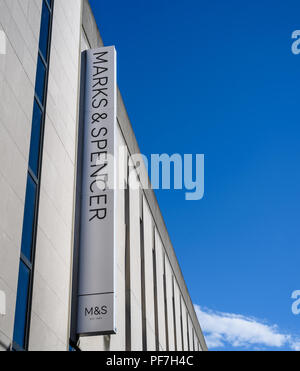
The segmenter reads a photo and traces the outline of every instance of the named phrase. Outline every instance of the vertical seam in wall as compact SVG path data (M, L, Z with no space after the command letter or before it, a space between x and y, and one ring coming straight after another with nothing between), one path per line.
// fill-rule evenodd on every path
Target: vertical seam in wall
M146 281L145 274L145 257L144 234L144 229L143 206L143 195L141 191L140 192L140 214L141 212L140 219L140 242L141 264L141 293L142 303L141 307L142 317L142 335L143 351L147 351L147 330L146 307L146 296L145 279Z
M164 252L164 272L163 276L164 294L165 312L165 318L166 336L166 350L169 351L169 337L168 318L168 310L167 297L166 272L166 256Z
M125 247L125 327L126 351L131 351L131 281L131 274L130 270L131 266L130 261L131 256L130 255L130 203L129 180L129 160L127 157L127 179L125 188L124 193L125 191L125 222L126 226Z
M191 350L190 337L189 320L188 310L186 313L187 328L187 332L188 346L188 351L190 351Z
M78 160L79 138L79 131L80 127L79 120L80 100L81 84L81 37L83 4L83 0L80 0L80 19L79 38L78 61L78 74L77 87L78 85L77 94L77 99L76 122L76 131L75 156L75 167L73 185L73 201L72 224L72 240L71 249L70 272L69 299L68 318L68 333L67 346L68 348L71 335L72 306L73 296L73 282L74 254L75 242L74 238L75 232L76 212L77 196L77 180L78 175L77 172Z
M158 295L157 286L157 276L156 257L156 247L155 236L156 230L154 225L153 228L153 247L152 251L153 259L152 258L153 264L153 276L154 296L154 304L155 324L155 333L156 351L159 351L159 332L158 313L158 302L157 293Z
M82 23L83 23L82 20L83 15L82 13L81 20L81 29L83 32L86 40L88 44L88 46L91 50L91 45L86 32L84 27ZM82 11L83 13L83 10Z
M182 301L180 297L180 315L181 331L181 335L182 347L182 351L184 351L184 336L183 323L182 308Z
M192 329L193 341L193 351L195 351L195 342L194 329Z
M176 316L175 301L175 297L174 280L174 276L172 276L172 298L173 310L173 314L174 332L175 350L176 352L177 350L177 333Z

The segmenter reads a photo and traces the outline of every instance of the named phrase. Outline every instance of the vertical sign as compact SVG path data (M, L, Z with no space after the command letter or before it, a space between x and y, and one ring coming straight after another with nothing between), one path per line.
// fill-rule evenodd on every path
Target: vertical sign
M84 116L84 132L83 155L82 184L80 242L79 263L78 306L77 334L86 336L112 334L116 334L115 321L115 227L116 217L115 213L116 203L116 167L115 160L117 105L116 60L116 52L114 47L105 47L86 51L86 63Z

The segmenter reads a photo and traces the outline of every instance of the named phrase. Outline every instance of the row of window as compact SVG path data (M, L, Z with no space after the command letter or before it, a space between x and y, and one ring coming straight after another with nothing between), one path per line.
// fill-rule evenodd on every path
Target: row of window
M160 337L164 337L165 333L166 350L170 350L171 337L174 341L174 347L176 351L184 349L193 350L200 350L200 344L193 326L190 326L191 321L187 312L184 308L181 296L179 308L175 303L175 278L172 274L172 291L167 293L166 270L167 258L164 252L161 257L162 261L158 263L157 258L161 254L157 252L156 239L156 229L153 224L152 243L152 266L153 288L153 295L154 301L153 305L154 315L154 324L156 351L160 351ZM130 232L130 194L129 187L125 187L124 195L125 197L124 207L125 205L125 226L126 230L125 239L125 285L126 289L125 301L126 315L125 313L126 333L126 351L132 351L131 336L132 327L131 306L131 268L130 263L131 259ZM147 263L145 260L145 238L144 209L143 211L144 199L141 191L140 196L140 241L141 287L142 336L142 350L147 352L148 348L147 340L146 285L145 266ZM159 285L163 285L163 305L159 305L158 300L158 295ZM163 277L158 276L157 264L163 264ZM164 329L159 327L163 324L159 320L161 310L164 310ZM168 295L171 295L171 301L167 299ZM169 323L173 316L173 324ZM172 327L172 333L169 332ZM126 184L129 183L128 178ZM186 335L183 331L187 331Z
M49 65L51 29L53 6L54 0L43 0L42 9L37 67L35 89L35 94L33 108L31 135L27 181L24 214L20 262L15 320L13 340L13 346L14 350L24 350L28 349L28 343L30 323L32 293L33 279L33 272L37 226L39 191L41 172L41 160L43 140L43 135L45 119L46 95Z

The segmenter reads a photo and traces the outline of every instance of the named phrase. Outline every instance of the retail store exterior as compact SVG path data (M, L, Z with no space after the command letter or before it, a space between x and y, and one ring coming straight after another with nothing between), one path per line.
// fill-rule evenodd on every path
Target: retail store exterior
M103 351L142 350L207 350L204 338L153 190L144 188L150 183L146 170L141 163L139 170L140 187L136 189L125 188L117 190L114 234L116 250L115 271L116 284L115 301L115 335L77 336L77 304L80 233L82 165L84 147L82 141L82 53L86 50L102 47L103 43L88 1L84 0L0 0L0 31L5 37L5 46L0 48L0 288L5 297L5 315L0 316L0 350L69 350L71 345L74 349ZM127 156L117 166L123 169L124 184L128 184L128 171L138 165L130 161L130 156L140 151L121 96L117 89L116 149L126 148Z

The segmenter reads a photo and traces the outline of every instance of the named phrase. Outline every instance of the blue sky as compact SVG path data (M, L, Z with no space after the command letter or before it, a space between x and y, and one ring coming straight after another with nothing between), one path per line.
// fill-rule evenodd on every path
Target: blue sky
M300 318L291 313L291 293L300 287L300 174L299 170L300 152L299 98L300 94L300 57L291 53L292 31L300 29L300 1L284 1L190 0L112 1L90 0L105 44L116 45L118 56L118 81L141 151L148 156L152 153L205 153L205 196L203 200L190 202L185 200L184 191L157 191L157 198L194 303L200 307L199 312L211 345L211 349L272 349L292 349L300 336ZM224 326L229 317L237 327L236 332L231 334ZM278 335L282 336L276 343L267 340Z

